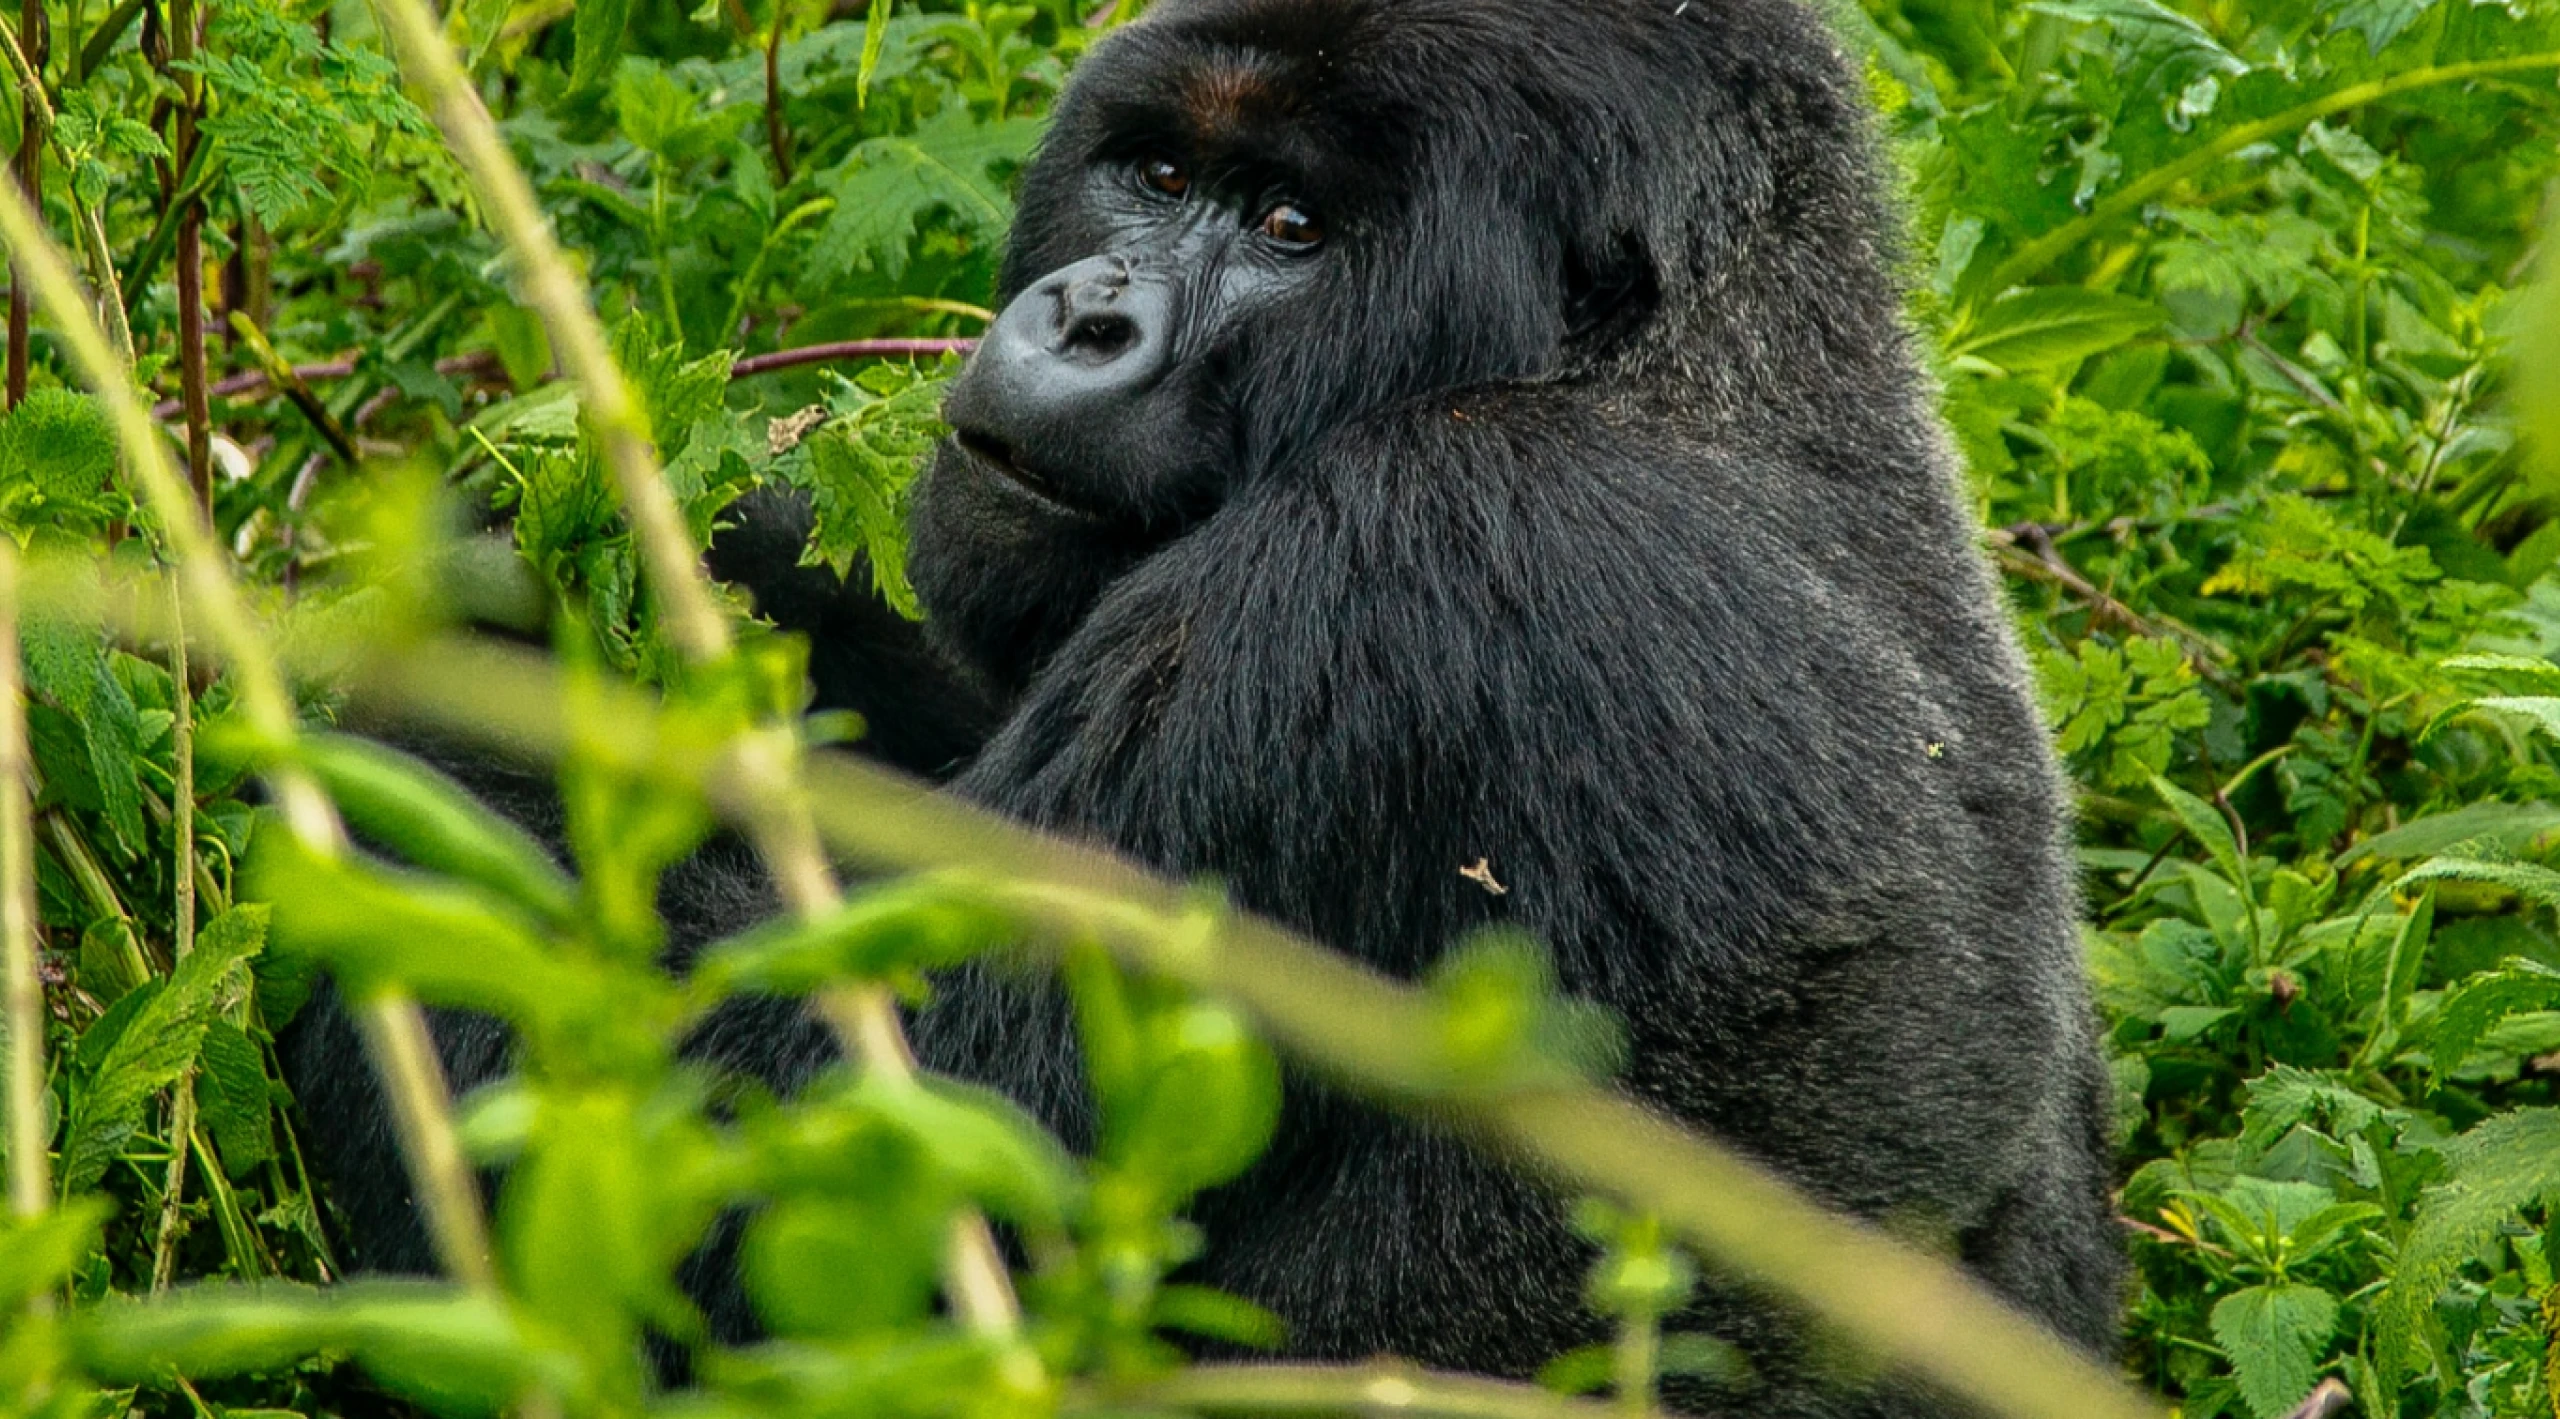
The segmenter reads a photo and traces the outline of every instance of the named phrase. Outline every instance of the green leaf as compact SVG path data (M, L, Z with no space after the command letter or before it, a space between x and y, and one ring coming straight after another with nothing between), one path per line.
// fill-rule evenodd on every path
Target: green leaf
M607 85L621 56L631 0L580 0L573 8L573 44L572 89L584 93Z
M2467 703L2470 709L2522 721L2528 726L2555 740L2560 740L2560 696L2499 696L2478 698Z
M878 66L888 31L888 23L893 7L893 0L870 0L864 30L857 77L857 108L867 107L868 91Z
M2473 1050L2497 1023L2512 1015L2529 1011L2560 1008L2560 970L2518 957L2498 973L2477 977L2449 994L2434 1017L2428 1037L2431 1079L2438 1083L2463 1064Z
M804 994L838 981L881 979L898 973L950 966L1012 939L1021 929L1011 915L988 905L989 888L967 879L926 875L864 890L830 913L815 919L780 919L748 934L706 947L696 962L695 987L715 996L739 990L788 995Z
M288 833L261 834L249 864L249 891L273 904L276 949L326 965L358 999L385 987L406 988L432 1003L469 1008L498 1016L540 1038L554 1037L573 1022L600 1024L645 1009L649 1001L633 997L597 967L547 949L534 925L483 893L430 879L403 876L354 861L315 857Z
M2242 1396L2258 1419L2282 1419L2313 1388L2337 1318L2338 1300L2326 1291L2305 1284L2260 1285L2235 1292L2214 1306L2210 1320L2214 1338L2231 1360Z
M2502 888L2543 906L2560 908L2560 872L2528 863L2454 857L2437 857L2402 875L2393 882L2393 891L2400 892L2435 881L2464 881Z
M955 1080L928 1077L903 1082L870 1070L857 1081L851 1099L907 1133L923 1156L968 1195L987 1205L998 1216L1037 1227L1056 1228L1081 1202L1081 1185L1071 1159L1021 1108L1002 1095Z
M2486 841L2508 851L2521 850L2534 839L2560 829L2560 805L2540 802L2524 804L2488 801L2418 818L2393 829L2362 838L2335 859L2340 868L2365 857L2405 860L2430 856L2467 842Z
M2546 1206L2560 1204L2560 1108L2525 1108L2491 1117L2442 1148L2451 1176L2425 1193L2388 1285L2376 1306L2375 1352L2377 1363L2402 1374L2423 1373L2431 1364L2423 1337L2434 1304L2464 1266L2496 1240L2500 1227L2520 1208L2538 1202Z
M2033 370L2071 363L2111 349L2157 326L2164 317L2157 307L2141 299L2072 287L2040 287L2008 297L1979 313L1949 348L1950 356L1974 358L2007 370Z
M909 497L923 460L944 432L939 413L940 393L951 367L930 374L910 366L882 365L865 370L859 380L840 383L832 402L836 414L801 446L805 453L778 466L782 477L810 494L815 522L805 560L824 564L843 577L858 558L868 563L876 590L901 614L915 620L922 614L904 572Z
M246 987L246 972L240 968L266 945L269 907L241 905L211 920L198 934L193 952L176 966L163 988L137 1010L100 1063L96 1075L76 1098L62 1154L62 1195L68 1197L93 1188L136 1130L150 1097L176 1082L195 1063L208 1026Z
M319 778L351 826L416 866L482 886L547 921L564 924L575 916L576 888L539 843L511 821L492 812L462 786L425 763L380 744L341 736L310 736L300 744L300 759Z
M2213 806L2155 774L2151 784L2180 826L2200 844L2227 883L2252 907L2255 901L2250 875L2230 825ZM2254 909L2248 914L2252 936L2257 932Z
M114 1206L107 1197L91 1196L70 1199L57 1208L32 1216L0 1215L0 1308L15 1313L29 1300L59 1285L97 1248L100 1228Z
M199 1055L196 1085L200 1119L211 1135L224 1167L234 1178L243 1177L275 1155L271 1122L271 1088L259 1050L242 1029L228 1021L218 1019L208 1023Z
M70 1324L72 1347L84 1369L111 1383L157 1383L173 1372L199 1378L288 1369L302 1361L333 1352L351 1356L385 1386L439 1413L488 1416L511 1406L539 1379L557 1393L571 1377L550 1366L517 1329L503 1301L442 1285L360 1280L319 1292L283 1285L196 1288L147 1302L103 1305L81 1311Z
M956 104L906 135L873 138L857 145L825 181L837 204L807 254L806 278L825 286L840 282L857 269L871 269L893 282L904 275L920 221L933 211L947 212L972 241L996 241L1012 221L1012 200L995 173L1024 160L1043 128L1037 120L1017 117L982 123Z

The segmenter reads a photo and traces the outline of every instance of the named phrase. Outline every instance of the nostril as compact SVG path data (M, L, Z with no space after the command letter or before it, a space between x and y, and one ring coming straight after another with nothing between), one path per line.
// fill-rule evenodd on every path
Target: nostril
M1079 312L1069 323L1065 332L1067 353L1100 362L1117 358L1139 342L1140 331L1136 321L1115 309Z

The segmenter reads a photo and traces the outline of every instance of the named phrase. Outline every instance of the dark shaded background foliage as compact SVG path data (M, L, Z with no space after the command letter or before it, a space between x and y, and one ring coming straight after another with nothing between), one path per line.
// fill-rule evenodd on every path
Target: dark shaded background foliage
M2118 1083L2128 1234L2139 1266L2126 1363L2191 1417L2281 1415L2332 1376L2377 1415L2560 1415L2560 861L2560 459L2519 444L2506 361L2560 158L2560 16L2547 1L1871 0L1837 16L1908 174L1915 317L1941 349L1947 411L2082 793L2090 949ZM745 489L779 480L809 491L821 515L812 558L871 570L899 605L902 501L946 365L840 358L732 378L734 361L843 340L964 338L984 321L1014 168L1074 55L1113 21L1074 1L849 6L782 0L462 0L446 22L617 331L697 541ZM499 515L540 577L581 611L598 662L655 679L675 670L579 410L431 128L402 94L365 5L219 0L192 59L153 0L54 0L43 74L57 114L41 176L57 232L99 216L90 279L115 274L143 371L176 394L178 210L199 197L213 334L210 486L217 522L248 572L361 617L381 612L358 569L414 523L424 472ZM259 822L223 749L224 681L198 694L196 953L172 970L176 689L168 666L72 630L28 628L57 1182L115 1202L95 1240L0 1242L0 1300L47 1291L83 1303L180 1277L332 1278L326 1207L306 1178L269 1043L308 983L238 876ZM1259 1317L1155 1282L1184 1245L1171 1209L1229 1160L1165 1155L1143 1100L1201 1006L1144 995L1089 961L1079 991L1128 1037L1119 1156L1011 1203L1036 1221L1087 1195L1078 1261L1049 1278L1069 1366L1159 1365L1156 1326L1260 1334ZM930 1292L931 1256L888 1259L856 1279L786 1266L796 1249L841 1261L829 1207L895 1234L908 1192L984 1194L1063 1167L986 1108L927 1116L856 1098L782 1120L745 1150L768 1180L807 1164L789 1128L872 1128L876 1178L816 1186L772 1244L767 1302L787 1333L823 1332L844 1306L903 1336ZM0 422L0 511L23 544L148 562L100 411L68 389L39 330L28 397ZM151 1412L336 1408L348 1392L324 1366L193 1388L159 1380L117 1397ZM909 1348L900 1364L825 1393L932 1409L970 1383L967 1355ZM1637 1315L1679 1284L1639 1224L1594 1217L1643 1286L1594 1294ZM638 883L700 824L674 809L662 842L583 842L590 879ZM771 1357L737 1360L723 1403L818 1404L819 1382ZM1198 1109L1254 1112L1265 1068L1240 1053ZM923 1136L972 1130L1009 1184L962 1176ZM473 1111L473 1138L494 1155L526 1145L506 1097ZM293 402L253 378L265 342L310 376ZM625 1300L684 1329L640 1260ZM170 1090L192 1077L195 1128L180 1139ZM1595 1388L1608 1366L1583 1356L1554 1378ZM577 1343L628 1350L628 1314ZM165 1194L180 1146L195 1158L174 1211ZM1667 1363L1717 1363L1674 1338Z

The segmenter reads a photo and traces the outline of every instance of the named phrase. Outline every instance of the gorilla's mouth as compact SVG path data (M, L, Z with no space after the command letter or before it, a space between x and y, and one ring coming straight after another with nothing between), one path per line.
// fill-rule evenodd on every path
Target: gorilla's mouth
M1000 440L975 431L955 431L954 440L961 450L983 466L995 472L1032 497L1063 514L1086 520L1100 520L1100 514L1073 500L1052 481L1025 467L1016 457L1011 447Z

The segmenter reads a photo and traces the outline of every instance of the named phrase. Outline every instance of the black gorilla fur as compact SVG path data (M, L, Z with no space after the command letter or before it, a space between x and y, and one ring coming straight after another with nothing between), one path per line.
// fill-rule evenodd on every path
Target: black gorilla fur
M864 597L793 569L789 510L762 506L714 554L782 622L812 632L822 701L864 709L883 755L1028 823L1097 840L1173 873L1218 873L1239 901L1385 970L1412 975L1469 929L1507 921L1549 943L1564 988L1619 1012L1633 1041L1627 1088L1766 1161L1833 1206L1930 1229L2017 1306L2093 1352L2111 1346L2120 1272L2108 1201L2105 1093L2080 976L2060 784L1897 307L1889 228L1854 74L1812 13L1779 0L1168 0L1086 58L1024 183L1004 295L1119 246L1134 223L1102 184L1170 144L1210 180L1285 182L1330 228L1317 254L1238 286L1223 255L1189 283L1147 450L1115 427L1043 434L1053 468L1007 466L1042 449L946 446L921 491L912 563L936 638L968 667L955 676ZM1550 1197L1446 1137L1297 1083L1269 1158L1197 1208L1210 1243L1195 1277L1275 1308L1300 1355L1398 1354L1514 1375L1599 1333L1580 1298L1587 1257ZM929 1065L1002 1087L1076 1138L1087 1110L1063 1013L1051 994L964 973L911 1023ZM370 1265L421 1265L424 1248L344 1021L323 1011L297 1032L294 1079L350 1228ZM1831 1390L1764 1302L1720 1288L1678 1323L1741 1339L1763 1376L1734 1413L1811 1415L1936 1413L1899 1387ZM698 1048L789 1086L828 1056L806 1021L768 1006L725 1015ZM723 846L680 871L667 894L687 942L766 909L753 871ZM504 1048L487 1026L446 1020L443 1039L462 1083L489 1077ZM1482 858L1506 894L1459 872Z

